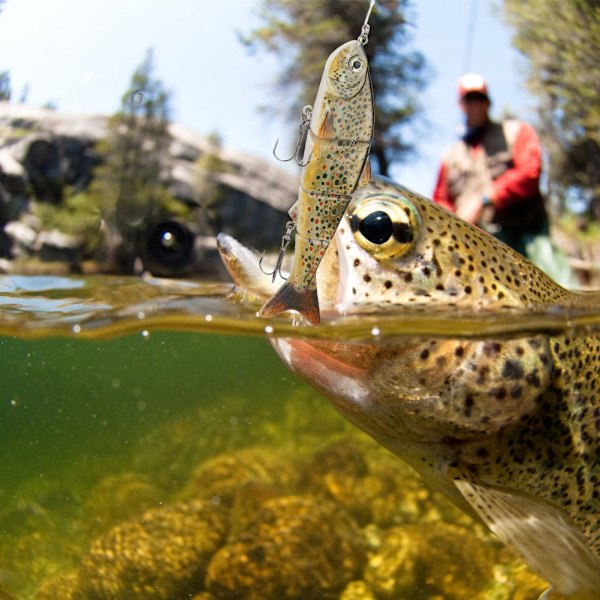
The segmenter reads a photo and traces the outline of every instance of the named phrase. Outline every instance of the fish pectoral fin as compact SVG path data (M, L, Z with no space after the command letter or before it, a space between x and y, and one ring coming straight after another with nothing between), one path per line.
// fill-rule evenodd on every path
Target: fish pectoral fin
M490 529L500 540L520 553L531 568L551 583L556 590L563 594L580 594L584 597L600 589L600 562L594 555L579 532L569 518L561 509L541 500L509 491L493 488L478 482L469 474L462 474L454 478L454 483L465 498Z
M326 110L324 114L318 129L316 133L319 138L324 138L328 139L333 138L335 134L333 113L329 110Z

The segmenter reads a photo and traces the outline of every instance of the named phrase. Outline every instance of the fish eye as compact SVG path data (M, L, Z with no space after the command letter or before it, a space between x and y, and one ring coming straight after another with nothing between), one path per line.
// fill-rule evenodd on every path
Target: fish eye
M358 231L371 243L379 245L385 243L393 235L393 225L390 217L385 211L374 211L361 219L358 215L353 215L351 219L351 227L354 232Z
M357 56L353 56L349 61L349 65L351 70L355 73L362 71L364 67L364 63L361 57Z
M381 197L374 196L371 200L367 197L355 210L350 216L350 226L358 244L377 258L388 258L394 256L400 256L409 250L415 238L420 219L418 213L414 207L400 197L382 200Z

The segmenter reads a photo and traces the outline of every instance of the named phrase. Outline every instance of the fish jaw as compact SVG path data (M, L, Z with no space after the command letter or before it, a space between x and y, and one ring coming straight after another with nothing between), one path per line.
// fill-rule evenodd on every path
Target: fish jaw
M280 284L262 270L260 264L260 255L255 251L248 248L232 237L221 232L217 237L217 247L221 258L234 283L234 295L243 301L255 303L264 303L269 299L275 296L280 289ZM318 305L330 314L335 311L333 301L337 295L338 273L336 245L333 241L328 247L321 263L322 267L317 273L315 279L315 289L318 296ZM283 273L282 277L289 277L288 273Z
M234 295L247 302L262 302L276 292L279 287L278 283L273 282L271 277L262 272L260 266L260 257L256 252L248 248L231 236L224 233L219 233L216 238L218 251L225 267L235 284Z

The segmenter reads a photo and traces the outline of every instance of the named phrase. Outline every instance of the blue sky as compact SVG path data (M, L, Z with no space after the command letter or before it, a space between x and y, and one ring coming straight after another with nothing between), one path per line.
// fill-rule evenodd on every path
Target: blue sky
M8 0L0 17L0 71L9 69L15 100L27 83L30 103L40 105L53 100L61 112L110 114L116 110L132 74L151 46L155 52L156 74L173 94L174 119L202 134L219 131L226 146L245 150L274 161L271 152L276 137L291 144L298 122L266 117L256 109L270 100L278 66L276 56L248 53L238 40L238 31L248 32L257 23L254 13L260 4L259 0L132 0ZM482 73L488 80L493 100L493 113L498 116L506 107L522 118L532 118L534 101L524 90L523 62L510 44L511 31L500 18L500 0L413 0L416 18L413 45L427 56L432 72L430 83L422 98L429 126L418 137L418 158L393 169L394 179L429 196L443 150L455 139L461 120L455 97L456 80L465 69ZM472 50L467 61L469 39Z

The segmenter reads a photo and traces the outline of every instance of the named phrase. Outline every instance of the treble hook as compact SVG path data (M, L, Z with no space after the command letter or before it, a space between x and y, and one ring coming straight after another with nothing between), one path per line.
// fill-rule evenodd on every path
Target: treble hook
M281 268L286 250L291 240L291 235L296 227L294 220L286 222L286 232L282 237L279 254L273 271L267 273L262 267L262 262L264 258L264 252L259 262L259 269L266 275L272 275L272 282L274 282L278 273L282 278L287 280L288 279L281 274Z
M371 0L367 14L365 20L361 29L361 33L358 38L359 43L363 46L368 43L368 35L370 31L370 26L368 23L372 10L375 5L375 0Z
M307 138L312 116L312 106L308 105L305 105L302 110L301 123L294 153L290 158L284 159L277 156L276 151L278 144L278 138L273 149L273 154L278 161L287 162L294 160L298 166L303 167L307 165L310 161L310 156L306 162L303 162L302 158L302 154Z

